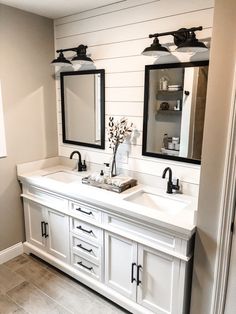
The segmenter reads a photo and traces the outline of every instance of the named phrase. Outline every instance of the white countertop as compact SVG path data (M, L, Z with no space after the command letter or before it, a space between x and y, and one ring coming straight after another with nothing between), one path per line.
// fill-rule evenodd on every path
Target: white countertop
M167 194L166 191L148 186L138 185L121 193L117 193L82 184L81 179L68 183L63 182L47 177L47 175L61 171L67 172L80 177L81 178L89 174L86 172L82 172L72 171L69 167L60 165L49 167L34 171L32 165L27 168L25 163L22 168L20 164L17 168L19 180L23 183L27 183L66 197L96 205L100 207L115 213L119 213L127 217L132 217L140 221L145 222L163 229L168 229L177 233L184 238L189 238L195 231L195 227L197 204L197 199L191 196L180 194ZM184 202L187 204L185 208L173 214L170 209L168 212L161 211L126 200L125 199L142 190L146 192L160 196L179 202Z

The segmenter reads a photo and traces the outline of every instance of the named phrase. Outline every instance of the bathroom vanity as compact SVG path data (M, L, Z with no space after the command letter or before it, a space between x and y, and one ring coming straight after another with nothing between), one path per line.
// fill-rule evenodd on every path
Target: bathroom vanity
M156 313L162 314L166 313L179 314L187 313L188 309L191 275L191 269L194 238L196 201L193 197L181 194L167 195L164 190L138 185L120 194L81 184L81 180L85 173L78 173L65 166L52 166L44 168L33 162L33 166L18 165L18 177L22 185L22 194L24 206L26 241L24 245L24 251L28 254L32 253L58 268L133 313L147 314Z

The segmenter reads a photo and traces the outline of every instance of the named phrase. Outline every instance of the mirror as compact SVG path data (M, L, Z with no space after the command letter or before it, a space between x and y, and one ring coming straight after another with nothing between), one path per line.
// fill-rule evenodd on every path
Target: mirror
M61 95L62 117L62 128L63 142L71 144L104 149L105 145L105 70L88 70L86 71L64 72L60 73L61 81Z
M149 65L145 67L145 84L144 107L143 134L143 138L142 155L149 156L200 164L201 157L203 133L206 99L208 72L208 61L198 61L200 62L177 63L171 64Z

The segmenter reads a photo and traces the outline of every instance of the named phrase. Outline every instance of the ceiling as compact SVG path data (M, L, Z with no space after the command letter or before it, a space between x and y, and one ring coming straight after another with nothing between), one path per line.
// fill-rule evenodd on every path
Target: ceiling
M98 0L100 1L94 0L37 0L0 0L0 3L33 13L53 19L77 13L107 5L127 1L125 0Z

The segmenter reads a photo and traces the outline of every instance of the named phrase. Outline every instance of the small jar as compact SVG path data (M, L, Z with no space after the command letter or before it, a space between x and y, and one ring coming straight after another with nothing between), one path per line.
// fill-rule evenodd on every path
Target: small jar
M110 177L110 173L111 175L110 170L110 164L108 163L104 163L104 176L106 177Z
M169 142L168 145L168 149L169 149L173 150L174 148L174 143L173 142Z
M179 144L179 137L172 137L172 142L175 144Z
M179 143L175 143L174 145L174 149L178 151L180 150L180 144Z

